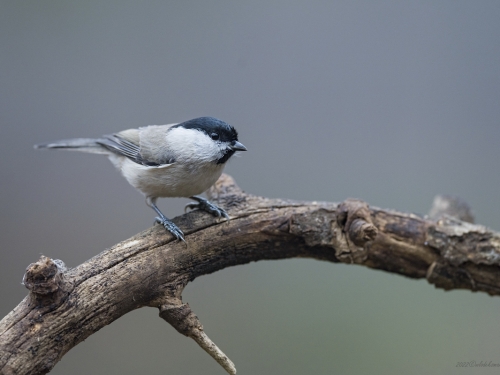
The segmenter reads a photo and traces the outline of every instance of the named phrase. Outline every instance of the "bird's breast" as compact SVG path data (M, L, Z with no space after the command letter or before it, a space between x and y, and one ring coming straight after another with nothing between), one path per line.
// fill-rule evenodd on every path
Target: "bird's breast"
M217 181L223 171L224 165L218 165L214 163L192 164L186 164L174 163L169 165L158 167L146 167L126 159L120 165L121 172L130 184L147 196L158 197L187 197L203 193L205 191Z

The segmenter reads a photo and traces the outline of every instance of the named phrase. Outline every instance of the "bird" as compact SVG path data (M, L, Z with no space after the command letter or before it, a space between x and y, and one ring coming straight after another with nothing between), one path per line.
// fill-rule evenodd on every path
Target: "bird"
M146 204L156 212L155 222L159 223L177 239L185 242L184 232L163 214L156 205L157 199L167 197L185 197L196 201L186 205L186 209L196 209L205 211L219 218L229 219L227 212L222 208L199 196L213 185L221 175L228 160L238 151L247 151L246 147L238 141L238 134L234 127L223 121L213 117L199 117L184 122L164 125L152 125L126 130L97 138L82 138L68 139L34 145L35 149L60 149L107 155L112 164L118 169L129 183L146 197Z

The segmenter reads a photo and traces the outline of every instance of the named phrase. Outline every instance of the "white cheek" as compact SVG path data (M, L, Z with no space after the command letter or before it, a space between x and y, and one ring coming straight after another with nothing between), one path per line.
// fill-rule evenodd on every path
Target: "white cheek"
M173 151L174 154L179 161L197 160L204 161L210 161L217 160L221 152L221 151L217 144L210 139L205 133L195 130L180 128L173 128L167 135L166 140L169 146L169 149Z

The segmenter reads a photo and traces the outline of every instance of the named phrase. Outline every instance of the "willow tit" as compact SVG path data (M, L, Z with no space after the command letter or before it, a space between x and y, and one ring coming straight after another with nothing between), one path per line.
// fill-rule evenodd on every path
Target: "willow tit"
M36 149L65 149L106 155L121 172L130 184L146 196L146 204L159 214L155 221L160 223L179 240L185 241L183 232L157 208L156 201L158 197L188 197L198 202L188 204L185 208L204 210L217 217L229 218L225 210L196 195L202 193L215 183L220 176L227 161L237 151L247 151L246 147L238 141L237 131L230 125L214 117L201 117L177 124L161 125L152 125L135 129L130 129L95 139L81 138L57 141L45 144L35 145Z

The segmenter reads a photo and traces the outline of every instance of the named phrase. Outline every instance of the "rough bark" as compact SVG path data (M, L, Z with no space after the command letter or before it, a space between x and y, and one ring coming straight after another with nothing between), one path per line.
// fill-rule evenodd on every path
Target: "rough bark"
M339 204L322 202L301 202L279 199L270 199L249 195L240 190L229 176L223 175L208 195L226 209L231 217L231 221L219 221L204 213L191 212L173 220L186 234L187 244L176 240L160 226L156 226L112 247L73 269L66 269L62 262L44 257L29 266L24 277L24 284L29 290L28 296L0 322L0 374L44 374L50 371L66 352L92 334L131 310L146 306L158 307L160 316L184 335L192 338L230 373L236 373L234 365L206 335L200 322L188 305L182 302L182 292L187 283L197 277L231 266L259 260L303 257L361 265L414 278L425 278L437 287L447 289L466 289L500 295L500 234L461 219L471 221L470 209L462 202L444 197L434 205L431 218L371 207L359 200L348 200Z

